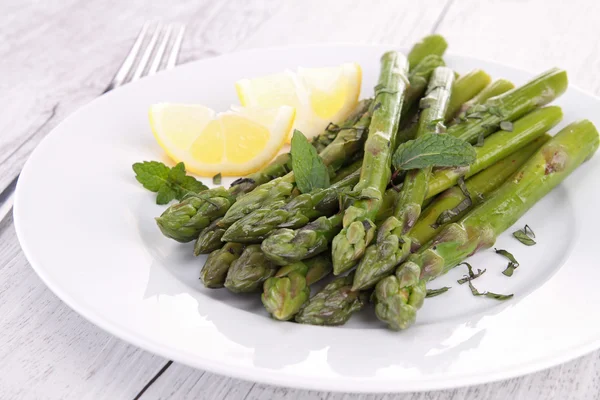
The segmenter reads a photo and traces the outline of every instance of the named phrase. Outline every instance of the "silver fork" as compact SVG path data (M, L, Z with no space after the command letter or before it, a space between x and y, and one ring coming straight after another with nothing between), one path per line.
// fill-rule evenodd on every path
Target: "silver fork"
M185 30L185 25L179 24L169 24L165 26L159 22L147 21L143 26L138 36L122 64L109 84L102 93L103 94L127 83L135 81L144 76L150 76L162 69L171 69L177 64L177 60L181 47ZM0 223L9 214L13 206L15 189L19 175L17 175L0 195Z

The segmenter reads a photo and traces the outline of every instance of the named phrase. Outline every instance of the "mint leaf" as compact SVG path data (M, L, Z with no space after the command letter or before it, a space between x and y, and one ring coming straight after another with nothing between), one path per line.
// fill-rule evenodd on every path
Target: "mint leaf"
M330 183L328 170L321 159L318 155L315 148L311 145L303 134L298 130L294 130L291 145L292 169L294 172L296 184L298 188L302 193L306 193L318 188L324 188L328 187Z
M528 246L532 246L536 244L536 241L532 239L536 237L532 229L527 225L525 225L524 229L513 232L513 236L522 243Z
M168 184L163 184L160 188L157 193L156 204L162 205L167 204L171 201L177 198L177 192Z
M152 161L148 162L138 163L133 164L132 168L136 174L136 179L147 189L153 192L158 192L161 186L167 181L170 169L170 168L160 162Z
M222 181L222 175L223 174L219 173L214 176L213 177L213 184L216 185L220 185Z
M156 203L160 205L166 204L175 199L180 200L185 196L189 194L195 194L208 189L204 184L193 177L186 175L184 162L179 163L172 169L160 162L154 161L149 162L135 163L132 167L136 174L136 178L146 189L157 193Z
M400 145L394 154L392 162L396 170L403 170L418 169L430 167L449 167L469 165L475 161L476 153L472 146L468 143L460 139L448 135L432 134L428 134L413 140L408 141Z

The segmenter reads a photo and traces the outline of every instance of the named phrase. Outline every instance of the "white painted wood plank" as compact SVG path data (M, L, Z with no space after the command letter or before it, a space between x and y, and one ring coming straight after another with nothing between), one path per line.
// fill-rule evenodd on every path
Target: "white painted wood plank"
M540 71L556 66L567 69L571 83L600 94L600 48L598 37L598 19L600 15L600 2L592 0L551 1L539 0L489 0L485 1L473 0L457 0L452 4L438 31L448 39L451 51L491 60L531 71Z

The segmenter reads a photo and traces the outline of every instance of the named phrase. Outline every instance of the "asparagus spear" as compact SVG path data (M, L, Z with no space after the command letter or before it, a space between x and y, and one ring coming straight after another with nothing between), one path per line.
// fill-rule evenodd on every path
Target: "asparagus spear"
M334 272L337 275L349 269L357 258L359 258L374 235L375 227L373 221L381 204L384 192L391 175L391 156L395 141L406 83L407 63L405 57L396 52L387 52L382 57L382 67L374 101L375 105L367 139L365 143L365 152L360 180L354 189L358 197L354 204L346 209L343 220L343 229L334 239L332 245Z
M245 247L241 255L230 264L224 284L226 288L235 293L255 292L259 290L267 279L275 275L278 268L276 265L266 258L259 245L250 245Z
M499 132L489 137L482 147L476 148L477 156L476 161L466 168L440 169L430 177L426 186L416 185L422 190L426 190L425 198L429 198L455 185L461 176L467 178L497 162L541 135L559 122L562 117L560 108L551 106L534 111L514 123L512 132ZM378 233L377 244L368 248L357 268L353 290L369 288L391 272L401 261L409 255L412 247L409 237L400 237L413 226L421 211L418 201L422 194L416 191L411 176L421 174L411 171L406 178L404 188L409 188L419 195L416 202L411 199L405 200L401 195L397 211L400 218L390 218L381 225Z
M208 257L202 268L200 275L200 278L204 285L209 288L220 288L224 286L227 273L232 263L240 257L244 249L244 245L237 243L226 243L223 247L212 252Z
M332 185L337 183L341 181L354 173L361 168L363 160L361 156L360 158L346 166L337 171L335 176L331 182Z
M452 94L446 111L445 118L446 121L451 121L463 104L470 100L479 93L490 83L491 78L484 70L476 69L466 74L459 77L454 83L452 90Z
M259 243L276 228L300 228L319 216L331 214L339 208L339 195L349 190L359 182L360 169L341 181L325 189L316 189L309 193L300 194L287 203L282 201L274 204L270 207L258 209L236 221L228 228L221 240L248 243Z
M223 218L218 224L223 227L228 227L236 221L248 214L258 209L263 208L275 202L287 199L293 191L295 179L293 171L284 176L273 180L256 188L251 192L237 199L236 203L229 209ZM365 131L367 130L371 120L371 114L368 110L353 127L343 127L344 129L340 131L334 141L329 145L319 154L325 165L331 166L335 170L339 169L343 164L344 161L362 148L366 136Z
M262 242L261 248L267 257L279 265L284 265L289 264L309 258L326 251L333 237L338 234L342 227L343 212L330 217L321 217L299 229L294 230L285 228L275 231ZM388 189L384 195L383 203L376 218L377 221L386 218L391 215L397 198L397 192L393 189Z
M421 208L427 191L427 183L431 173L431 167L427 168L411 170L407 172L402 189L400 191L394 214L385 221L379 228L376 243L369 246L359 263L354 277L353 290L359 290L368 288L374 285L381 277L385 276L409 254L411 246L410 241L401 238L415 224L421 212ZM453 71L445 67L439 67L434 72L428 86L428 92L421 102L425 107L420 114L417 134L417 138L436 133L437 123L444 118L449 102L454 76Z
M503 122L516 120L536 108L547 104L564 93L568 84L567 73L563 70L555 68L541 74L522 86L511 90L503 94L489 99L478 109L474 109L466 116L467 120L452 126L448 129L448 134L472 143L478 140L481 135L486 136L498 130L499 124Z
M453 121L458 121L462 120L466 118L466 112L473 107L480 104L484 104L487 100L491 98L502 94L514 88L514 84L506 79L499 79L494 81L488 85L470 100L462 104L458 112L458 117Z
M329 255L321 255L302 262L298 262L282 267L276 272L275 276L268 279L264 282L263 291L261 298L263 304L272 317L279 320L288 320L292 318L309 299L310 294L310 290L309 286L327 276L332 271L332 263Z
M477 154L476 161L466 168L457 168L437 169L432 175L428 185L427 198L431 197L455 185L461 176L468 178L517 150L549 130L562 119L562 110L556 106L549 106L534 111L517 120L512 127L512 131L500 131L488 137L482 146L475 148Z
M290 169L289 154L283 154L276 157L274 161L262 170L235 181L229 189L220 187L207 190L197 195L189 197L165 210L161 216L155 219L162 233L166 236L180 242L188 242L197 238L202 230L217 218L223 217L238 198L273 179L289 173ZM338 136L340 131L348 141L351 136L346 131L330 125L320 136L313 140L313 145L321 146L331 139L332 135ZM363 116L370 105L372 100L366 100L359 103L346 122L342 123L342 128L353 125ZM335 139L326 148L339 149L340 143L334 145Z
M539 200L549 192L586 160L590 158L598 148L599 142L598 132L591 122L584 120L569 125L563 129L543 146L505 183L486 201L469 213L458 222L447 225L428 245L423 247L398 268L395 274L384 279L377 284L375 294L377 316L392 329L404 329L413 324L425 296L424 283L446 272L477 251L491 247L494 243L497 236L512 225Z
M467 180L465 185L470 197L469 199L459 186L454 186L440 194L422 213L419 219L408 234L413 250L428 241L440 231L445 224L456 221L468 211L485 199L487 195L498 187L522 165L545 143L551 138L546 133L524 147Z
M208 226L212 221L225 215L225 213L234 202L235 198L230 192L224 188L220 187L218 188L210 189L193 196L187 197L177 204L171 206L164 211L161 216L155 219L162 233L166 236L179 242L188 242L194 240L202 230Z
M295 317L296 322L314 325L327 325L329 326L342 325L348 320L353 313L358 311L363 308L367 300L367 295L363 292L352 291L351 287L353 275L351 274L346 276L342 276L335 279L327 285L318 293L308 301Z
M433 55L442 56L447 48L448 45L445 39L439 34L434 34L423 37L419 42L415 43L408 54L407 59L410 69L414 68L428 56Z
M409 86L407 87L401 113L401 121L413 110L414 106L417 106L418 101L423 95L427 87L428 82L433 72L437 67L444 66L445 64L442 58L437 55L432 54L427 56L413 68L410 68L408 78L409 82Z
M197 256L201 254L208 254L222 247L223 243L221 240L226 230L217 225L221 218L218 218L213 221L201 232L199 236L196 240L194 247L194 255Z

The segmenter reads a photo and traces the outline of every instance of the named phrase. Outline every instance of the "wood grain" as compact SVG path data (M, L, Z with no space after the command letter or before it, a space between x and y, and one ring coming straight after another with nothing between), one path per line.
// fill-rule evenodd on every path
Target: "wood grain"
M435 28L449 39L451 50L535 70L557 65L568 69L571 82L600 94L600 45L597 39L597 18L600 14L600 4L594 0L572 0L568 4L538 0L446 0L398 1L322 0L290 1L265 0L185 1L178 2L131 0L127 2L70 0L33 1L5 0L0 5L0 110L0 192L18 173L27 157L43 137L66 116L101 93L116 70L145 20L154 18L189 24L180 59L185 62L251 47L332 42L383 42L405 46ZM48 290L31 269L20 250L10 218L0 223L0 361L0 398L132 399L168 360L146 353L105 333L74 313ZM354 395L285 389L227 378L174 363L145 392L141 399L283 399L376 400L507 399L597 399L600 392L600 351L557 367L517 379L448 391L393 395Z

